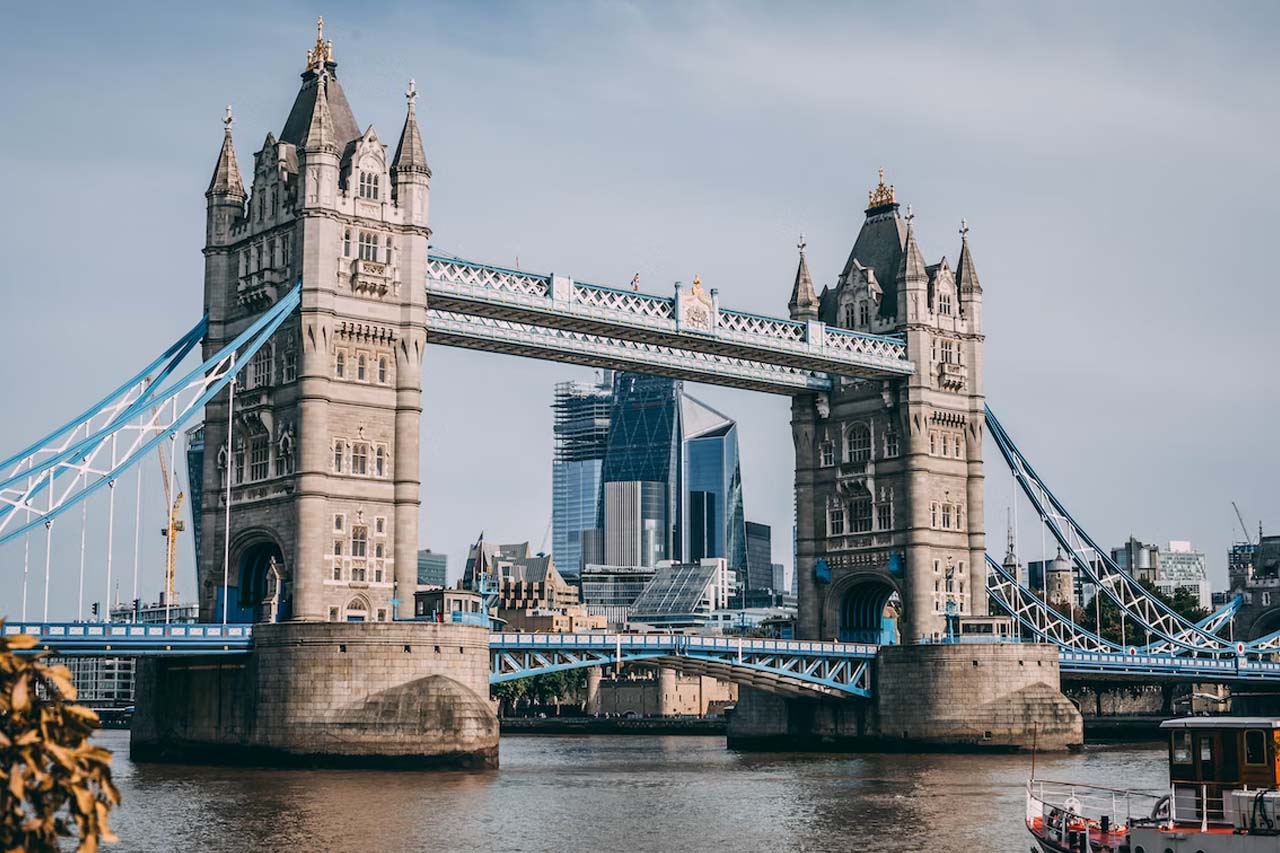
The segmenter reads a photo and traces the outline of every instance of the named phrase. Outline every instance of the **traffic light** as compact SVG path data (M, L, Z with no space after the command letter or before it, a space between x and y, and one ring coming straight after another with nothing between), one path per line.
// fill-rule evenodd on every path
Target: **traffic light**
M91 610L92 614L95 619L99 616L100 606L98 602L94 602L91 606Z

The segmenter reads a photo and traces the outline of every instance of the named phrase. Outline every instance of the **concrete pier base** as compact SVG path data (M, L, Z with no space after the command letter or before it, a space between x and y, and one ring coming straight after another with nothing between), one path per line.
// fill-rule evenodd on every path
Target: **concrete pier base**
M253 651L246 655L141 660L137 678L137 705L130 739L133 760L274 765L394 767L497 767L499 724L488 695L488 632L484 627L428 623L295 623L256 625Z
M727 737L730 748L892 751L1015 751L1036 748L1053 751L1078 748L1083 742L1083 721L1077 708L1059 691L1058 649L1049 645L1006 643L884 647L876 658L874 700L795 700L744 688L728 725Z

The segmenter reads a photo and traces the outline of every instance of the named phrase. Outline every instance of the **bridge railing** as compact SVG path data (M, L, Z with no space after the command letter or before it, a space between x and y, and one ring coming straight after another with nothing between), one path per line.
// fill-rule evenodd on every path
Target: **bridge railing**
M903 339L829 327L821 322L801 322L722 308L713 289L709 314L701 327L681 325L682 299L693 298L677 288L677 297L667 297L582 282L563 275L541 275L445 256L428 256L428 294L451 301L488 304L490 310L478 314L498 316L491 309L505 307L508 314L535 313L553 325L557 316L578 329L583 318L614 327L621 337L627 329L682 335L687 333L733 344L785 353L791 358L808 357L865 368L870 360L875 368L905 375L913 371ZM444 304L447 311L467 311L463 306Z

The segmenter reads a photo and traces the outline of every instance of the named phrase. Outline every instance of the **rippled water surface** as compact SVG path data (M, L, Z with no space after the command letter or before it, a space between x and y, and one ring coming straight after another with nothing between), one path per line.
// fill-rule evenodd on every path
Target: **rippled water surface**
M117 753L114 768L125 801L112 819L122 843L107 850L150 851L330 850L335 851L713 851L764 850L841 851L1028 851L1030 844L1023 825L1023 787L1031 763L1027 756L832 755L735 753L717 737L503 737L500 770L483 772L284 771L138 764L128 761L128 734L103 732L100 741ZM1167 783L1163 751L1152 746L1090 748L1080 755L1040 756L1038 775L1118 787L1160 788Z

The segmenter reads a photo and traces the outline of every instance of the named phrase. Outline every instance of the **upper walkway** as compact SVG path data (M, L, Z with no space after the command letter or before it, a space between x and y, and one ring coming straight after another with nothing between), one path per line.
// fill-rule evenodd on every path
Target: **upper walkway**
M430 255L427 263L428 342L615 369L657 372L676 378L782 394L829 390L832 375L871 378L908 375L914 371L902 340L829 327L822 323L766 317L720 307L718 292L677 286L671 298L579 282L563 274L542 275L471 262L447 256Z

